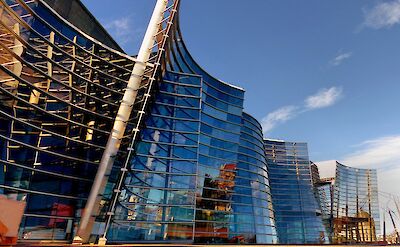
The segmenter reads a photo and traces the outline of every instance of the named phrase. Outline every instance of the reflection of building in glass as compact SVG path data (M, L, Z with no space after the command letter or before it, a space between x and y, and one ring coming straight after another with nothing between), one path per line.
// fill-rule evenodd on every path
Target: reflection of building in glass
M380 220L378 199L377 176L376 170L372 169L362 169L349 167L336 162L336 168L335 177L323 178L319 179L315 185L317 189L320 203L324 220L329 230L331 239L333 243L358 243L373 242L377 241L377 237L380 227Z
M92 233L92 240L103 234L109 214L112 218L107 237L111 242L168 241L227 243L276 243L276 237L261 126L254 118L243 112L244 90L216 79L200 68L190 55L183 43L178 24L175 22L170 31L155 86L147 94L150 78L147 73L140 87L132 115L102 198ZM0 64L0 193L14 199L26 201L27 205L20 229L20 239L35 240L71 240L75 235L90 190L128 80L136 59L126 55L79 1L10 0L0 2L1 57ZM139 132L140 138L129 148L133 133ZM108 206L114 197L118 201L115 211ZM114 189L117 182L122 181L122 190ZM143 122L136 129L139 117L143 116ZM119 180L123 171L129 174ZM140 111L148 99L148 107ZM126 160L128 169L122 167Z
M272 198L274 208L277 232L280 243L286 244L324 243L328 241L320 215L320 211L313 191L313 187L307 145L306 143L287 142L267 139L265 141L265 150L267 158L268 167Z
M218 243L276 243L276 236L273 224L266 163L263 148L261 126L255 119L243 112L243 90L213 78L198 66L188 52L182 40L179 28L175 25L168 48L166 70L163 81L159 83L159 90L154 97L154 102L146 119L146 125L141 134L141 141L137 143L135 156L130 157L131 165L109 235L110 240L138 241L143 240L153 241L172 240Z

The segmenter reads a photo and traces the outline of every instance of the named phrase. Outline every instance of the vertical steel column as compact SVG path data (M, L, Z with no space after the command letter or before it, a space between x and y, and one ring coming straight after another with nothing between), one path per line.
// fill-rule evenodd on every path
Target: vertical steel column
M117 114L115 120L114 125L107 143L106 148L102 156L92 188L82 216L78 231L74 241L82 241L87 242L91 233L93 224L98 210L100 206L101 197L106 185L108 176L117 154L134 104L137 94L139 88L146 68L146 64L150 57L153 45L155 42L155 36L159 30L159 26L162 20L164 12L167 6L168 0L157 0L157 2L151 18L137 57L137 61L135 63L122 100Z

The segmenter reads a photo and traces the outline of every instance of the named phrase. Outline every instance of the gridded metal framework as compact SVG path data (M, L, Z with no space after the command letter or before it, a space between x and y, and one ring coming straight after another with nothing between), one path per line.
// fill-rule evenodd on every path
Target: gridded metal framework
M222 243L277 243L271 207L267 170L263 146L261 126L256 120L242 111L244 91L214 78L201 69L192 58L183 43L178 24L175 24L167 49L164 79L158 85L158 91L154 95L152 107L145 121L146 125L140 133L141 138L135 147L135 153L131 156L128 172L111 227L107 236L109 241L133 242L138 241L172 241Z
M377 241L377 236L380 230L380 218L378 198L377 171L374 169L364 169L349 167L336 162L336 174L333 192L333 243L361 243Z
M213 78L196 64L183 43L178 24L174 24L165 51L165 56L154 54L148 65L120 151L109 178L93 231L94 236L103 235L106 228L110 242L157 241L231 243L277 243L276 237L261 127L255 119L243 112L244 90ZM28 202L18 238L30 240L71 240L75 233L118 108L136 59L101 44L111 42L108 36L98 41L77 29L80 19L75 19L73 25L52 9L48 4L61 4L57 1L44 0L0 0L0 194ZM150 88L149 82L156 76L155 88ZM160 37L153 48L157 48L164 41ZM166 26L171 25L168 17L162 20ZM177 5L171 5L166 11L173 11ZM159 36L167 35L162 29ZM163 66L159 71L152 67Z
M14 199L26 201L27 206L20 229L20 239L47 239L64 240L71 239L87 197L100 159L110 132L125 87L136 59L115 50L111 49L83 33L63 19L43 2L39 0L1 0L0 9L0 193ZM128 130L121 147L126 147L131 138L130 133L136 122L137 111L142 105L144 92L148 86L145 79L140 90L132 119L128 122ZM120 151L119 160L124 160L125 151ZM108 206L105 200L101 205Z
M266 157L267 157L268 168L272 199L274 209L277 233L280 244L309 244L324 243L328 242L328 238L320 216L319 208L314 194L307 145L306 143L287 142L276 140L264 140Z

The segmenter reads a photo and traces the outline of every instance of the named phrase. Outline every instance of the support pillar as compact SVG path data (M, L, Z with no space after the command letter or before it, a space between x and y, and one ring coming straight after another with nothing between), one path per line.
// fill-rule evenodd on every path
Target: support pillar
M120 147L121 141L125 132L137 94L139 88L146 68L146 64L150 57L153 45L155 42L155 37L159 29L160 24L163 18L164 12L167 6L168 0L157 0L157 2L147 29L129 80L115 120L114 125L108 140L106 147L99 165L93 185L81 219L77 234L75 239L81 238L84 243L88 241L97 215L100 207L100 203L107 181L108 175L109 175L115 159Z

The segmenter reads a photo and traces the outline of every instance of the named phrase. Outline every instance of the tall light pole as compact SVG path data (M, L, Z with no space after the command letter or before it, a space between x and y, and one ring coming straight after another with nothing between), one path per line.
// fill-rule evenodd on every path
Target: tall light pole
M76 237L74 239L75 242L87 242L90 236L95 219L96 216L100 207L101 198L107 183L107 178L110 172L117 154L128 123L137 94L139 88L141 84L146 67L148 61L152 52L152 47L156 41L155 36L159 30L168 1L169 0L157 0L155 7L142 43L135 63L118 111L115 119L114 124L96 174L87 202L85 206Z

